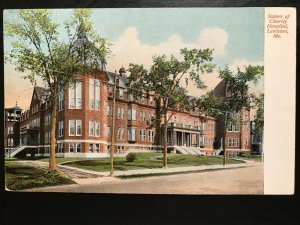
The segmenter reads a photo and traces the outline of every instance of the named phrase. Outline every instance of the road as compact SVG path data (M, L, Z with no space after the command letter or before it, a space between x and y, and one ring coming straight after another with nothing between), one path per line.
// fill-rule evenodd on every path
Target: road
M206 171L195 173L182 174L130 179L121 179L108 177L94 178L96 182L82 185L77 184L64 186L50 187L39 189L33 189L29 191L38 192L66 192L89 193L124 193L147 194L263 194L263 166L261 165L242 168Z

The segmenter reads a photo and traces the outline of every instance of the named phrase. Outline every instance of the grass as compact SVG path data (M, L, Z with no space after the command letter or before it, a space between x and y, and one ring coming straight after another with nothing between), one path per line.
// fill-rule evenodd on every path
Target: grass
M80 160L78 161L87 160L92 160L97 158L85 158L69 157L56 157L56 160L57 164L63 164L67 162L77 161ZM49 163L49 157L43 156L37 156L39 157L30 158L32 157L22 158L20 159L22 160L36 160Z
M74 182L67 178L61 176L55 172L46 173L46 171L41 169L33 168L34 167L25 166L10 160L5 160L5 171L6 187L10 190L19 190L33 188L49 186L68 184L73 184Z
M125 157L119 157L114 159L114 169L118 171L134 170L143 169L161 168L163 159L162 153L136 153L137 159L133 162L127 162ZM183 167L190 166L213 165L219 165L223 164L223 158L217 157L207 157L191 155L168 154L168 167ZM104 158L106 159L81 160L65 163L65 165L71 166L83 169L102 172L110 170L110 162L109 158ZM231 164L242 163L241 161L230 159L228 159L228 163Z

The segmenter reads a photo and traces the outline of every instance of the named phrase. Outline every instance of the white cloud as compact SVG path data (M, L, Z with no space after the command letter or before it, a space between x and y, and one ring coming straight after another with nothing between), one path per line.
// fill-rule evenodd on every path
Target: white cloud
M177 34L173 34L166 40L156 45L152 45L146 44L141 43L139 39L139 34L135 27L128 27L124 32L113 44L112 48L113 56L108 59L108 64L107 69L111 71L118 70L123 62L124 67L128 67L129 63L142 64L146 67L150 66L152 62L152 56L157 55L172 55L179 56L180 49L186 47L189 49L194 48L214 48L214 56L224 55L226 47L228 40L228 36L226 31L222 29L218 28L207 28L202 30L199 34L198 39L194 42L184 42L181 36Z

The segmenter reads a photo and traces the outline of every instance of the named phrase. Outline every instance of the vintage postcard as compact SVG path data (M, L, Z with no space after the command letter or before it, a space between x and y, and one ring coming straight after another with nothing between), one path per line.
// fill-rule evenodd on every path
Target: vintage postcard
M99 193L234 195L294 194L295 144L295 88L296 66L296 10L292 8L246 8L141 8L45 9L3 10L4 36L5 128L4 139L6 186L7 191Z

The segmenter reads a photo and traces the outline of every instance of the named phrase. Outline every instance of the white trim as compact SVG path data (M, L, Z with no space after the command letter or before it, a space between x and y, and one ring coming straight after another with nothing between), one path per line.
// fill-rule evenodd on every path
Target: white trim
M77 139L67 139L63 140L58 140L57 143L68 143L73 142L88 143L97 143L108 144L108 142L100 140L93 140L87 139L83 140Z

